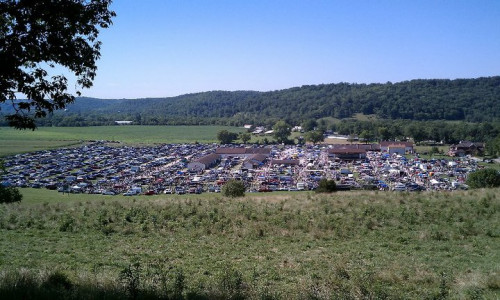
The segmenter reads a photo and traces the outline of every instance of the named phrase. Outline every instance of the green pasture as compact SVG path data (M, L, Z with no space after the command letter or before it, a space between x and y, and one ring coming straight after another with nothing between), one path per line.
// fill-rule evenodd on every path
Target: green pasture
M217 133L221 130L227 130L233 132L244 132L243 128L220 126L99 126L97 127L41 127L34 131L21 131L6 127L0 127L0 156L4 156L19 153L63 147L78 144L84 141L97 140L117 141L128 144L182 143L192 143L196 142L205 143L217 142Z
M117 195L113 196L109 195L91 194L67 193L63 193L42 188L41 189L25 188L20 188L19 190L23 196L23 204L28 205L35 205L45 203L72 203L86 201L102 201L115 200L122 201L137 200L144 201L157 200L166 201L182 199L190 199L194 198L199 199L201 198L206 199L210 199L221 196L220 194L210 193L204 193L200 195L189 194L181 195L172 194L164 195L141 195L129 196Z
M123 197L84 195L63 195L54 191L21 189L26 198L21 203L0 205L0 295L4 299L18 298L137 299L436 299L499 299L500 288L500 189L452 192L388 193L359 191L334 193L329 195L310 193L285 193L247 194L245 198L229 199L218 194L181 196Z
M46 203L54 204L55 203L71 203L91 201L106 201L110 200L127 201L156 201L156 200L164 202L195 199L212 200L222 196L218 193L189 194L179 195L175 194L147 195L141 195L129 196L117 195L113 196L109 195L91 194L63 193L43 188L39 189L29 188L20 188L19 190L23 196L23 205L36 205ZM261 193L247 193L246 199L266 199L268 200L273 198L278 199L297 194L297 193L303 195L304 197L312 192L294 192L280 191L278 192L273 192L272 195L265 195Z

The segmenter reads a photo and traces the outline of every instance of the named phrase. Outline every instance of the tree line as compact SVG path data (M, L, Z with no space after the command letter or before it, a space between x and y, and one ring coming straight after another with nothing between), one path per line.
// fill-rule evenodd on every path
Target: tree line
M465 140L479 142L485 142L486 154L496 157L500 155L500 122L485 122L479 123L440 121L385 120L360 121L352 119L339 122L329 122L323 118L318 121L311 119L300 124L303 130L295 139L291 139L291 130L293 126L283 120L279 120L271 127L274 131L271 139L264 139L265 143L282 143L289 144L309 142L316 144L323 142L328 133L336 133L349 136L351 141L357 139L367 142L375 142L387 140L411 140L418 144L423 142L432 145L441 144L457 144ZM219 132L217 138L223 145L237 141L245 143L251 139L250 132L254 129L250 127L249 132L238 134L229 132L225 130Z
M130 99L107 100L88 98L79 98L74 103L68 104L66 111L54 112L51 116L40 120L39 126L50 124L57 126L74 126L70 124L83 123L76 117L84 116L85 122L95 125L105 125L117 120L129 120L141 125L192 125L222 123L241 126L246 123L255 124L265 120L270 128L276 121L282 119L289 123L302 122L309 119L334 118L341 119L350 118L357 114L373 115L380 119L396 120L400 119L425 121L434 120L442 120L476 122L496 121L500 120L500 76L471 79L462 79L450 80L442 79L405 81L397 83L373 84L352 84L346 83L311 85L270 92L240 91L235 92L217 91L198 93L166 98ZM9 113L9 107L4 104L0 112Z

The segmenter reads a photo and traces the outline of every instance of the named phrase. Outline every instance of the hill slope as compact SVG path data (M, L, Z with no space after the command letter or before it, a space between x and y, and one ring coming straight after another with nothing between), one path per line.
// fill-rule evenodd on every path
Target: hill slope
M110 198L101 195L79 194L65 195L47 190L21 189L26 199L18 205L4 205L0 211L2 273L0 277L0 294L5 299L52 299L67 295L77 299L114 299L133 298L125 292L133 291L137 299L440 299L497 299L500 295L500 275L498 271L500 259L500 189L422 193L341 192L327 195L304 192L251 194L241 199L228 199L216 194L175 196L167 195Z
M441 120L462 120L471 122L498 121L500 117L500 76L484 78L447 80L443 79L414 80L397 83L373 84L352 84L346 83L311 85L270 92L240 91L233 92L215 91L164 98L105 100L88 98L80 98L68 107L66 114L82 114L86 118L91 118L110 121L120 119L132 120L140 124L199 124L200 120L219 119L231 120L234 124L251 123L281 119L290 120L295 123L302 120L328 117L341 118L348 118L357 113L372 114L384 119Z

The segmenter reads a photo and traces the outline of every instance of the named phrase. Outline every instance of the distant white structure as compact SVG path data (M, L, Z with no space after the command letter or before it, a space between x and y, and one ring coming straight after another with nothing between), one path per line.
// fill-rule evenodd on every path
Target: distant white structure
M326 138L330 139L334 139L347 140L349 139L349 136L346 135L332 134L334 135L330 135Z
M116 121L114 122L118 125L130 125L134 122L132 121Z
M265 128L261 126L257 127L256 127L254 131L251 133L256 134L262 134L265 130Z

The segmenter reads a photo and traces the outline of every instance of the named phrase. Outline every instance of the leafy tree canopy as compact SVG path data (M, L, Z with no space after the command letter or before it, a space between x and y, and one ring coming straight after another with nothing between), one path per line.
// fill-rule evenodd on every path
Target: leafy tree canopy
M0 203L7 203L20 202L22 199L22 195L17 188L11 187L5 187L1 185L0 186Z
M370 115L370 120L358 119L358 124L372 122L368 128L353 127L347 134L359 134L362 129L369 129L377 139L404 139L408 133L416 133L418 139L429 133L430 127L422 132L413 127L410 132L405 129L411 125L410 120L429 121L434 120L438 125L432 128L435 134L442 135L444 140L450 140L450 133L441 120L464 121L470 124L480 122L488 122L492 125L500 120L500 76L486 78L447 80L415 80L392 84L348 84L344 83L310 86L267 92L238 91L232 92L218 91L190 94L167 98L101 100L89 98L69 104L65 112L55 112L48 117L36 120L39 126L89 126L114 124L114 120L132 120L134 124L151 125L203 125L207 124L237 126L251 124L270 128L279 120L283 120L292 125L312 125L316 119L317 129L339 131L348 121L350 127L357 114ZM15 112L10 106L0 102L1 112L7 114ZM477 133L492 132L486 127ZM472 140L482 140L473 133ZM329 122L340 118L345 122ZM1 118L0 125L8 124ZM463 135L459 140L470 139ZM397 122L391 124L385 121Z
M22 195L17 188L4 186L0 183L0 203L5 203L20 202L22 199ZM2 174L5 172L5 168L3 160L0 160L0 174Z
M310 131L305 134L306 141L312 142L314 144L325 141L324 140L324 137L322 132L317 130L315 131Z
M9 101L12 105L14 112L5 116L9 125L19 129L36 129L35 118L44 117L55 110L62 109L74 101L74 96L67 92L67 77L60 75L49 77L49 70L59 66L71 71L76 77L78 88L90 88L97 71L96 61L100 56L101 42L97 40L100 28L108 28L112 23L111 19L116 14L108 9L112 0L40 0L36 1L22 0L1 0L0 8L0 104ZM29 100L17 100L16 94L21 94ZM81 95L79 90L76 95Z
M302 129L305 131L313 131L318 125L317 121L313 119L308 119L302 123Z
M496 170L489 168L485 168L487 169L482 169L472 173L468 176L467 180L467 184L472 188L491 188L500 186L500 173Z
M278 143L283 143L287 142L288 138L289 135L290 137L291 131L291 126L281 119L280 121L276 122L274 126L273 127L273 134Z
M222 130L217 133L217 138L220 142L222 144L229 144L233 142L234 140L238 138L238 134L236 133L230 132L226 130Z
M252 140L251 139L251 134L249 133L241 133L239 137L245 145L248 141Z
M336 184L334 180L329 180L324 178L320 180L317 188L315 191L318 193L328 193L335 192L336 190Z
M222 188L221 192L223 196L235 198L233 197L243 197L245 194L245 187L243 182L236 180L229 180Z

